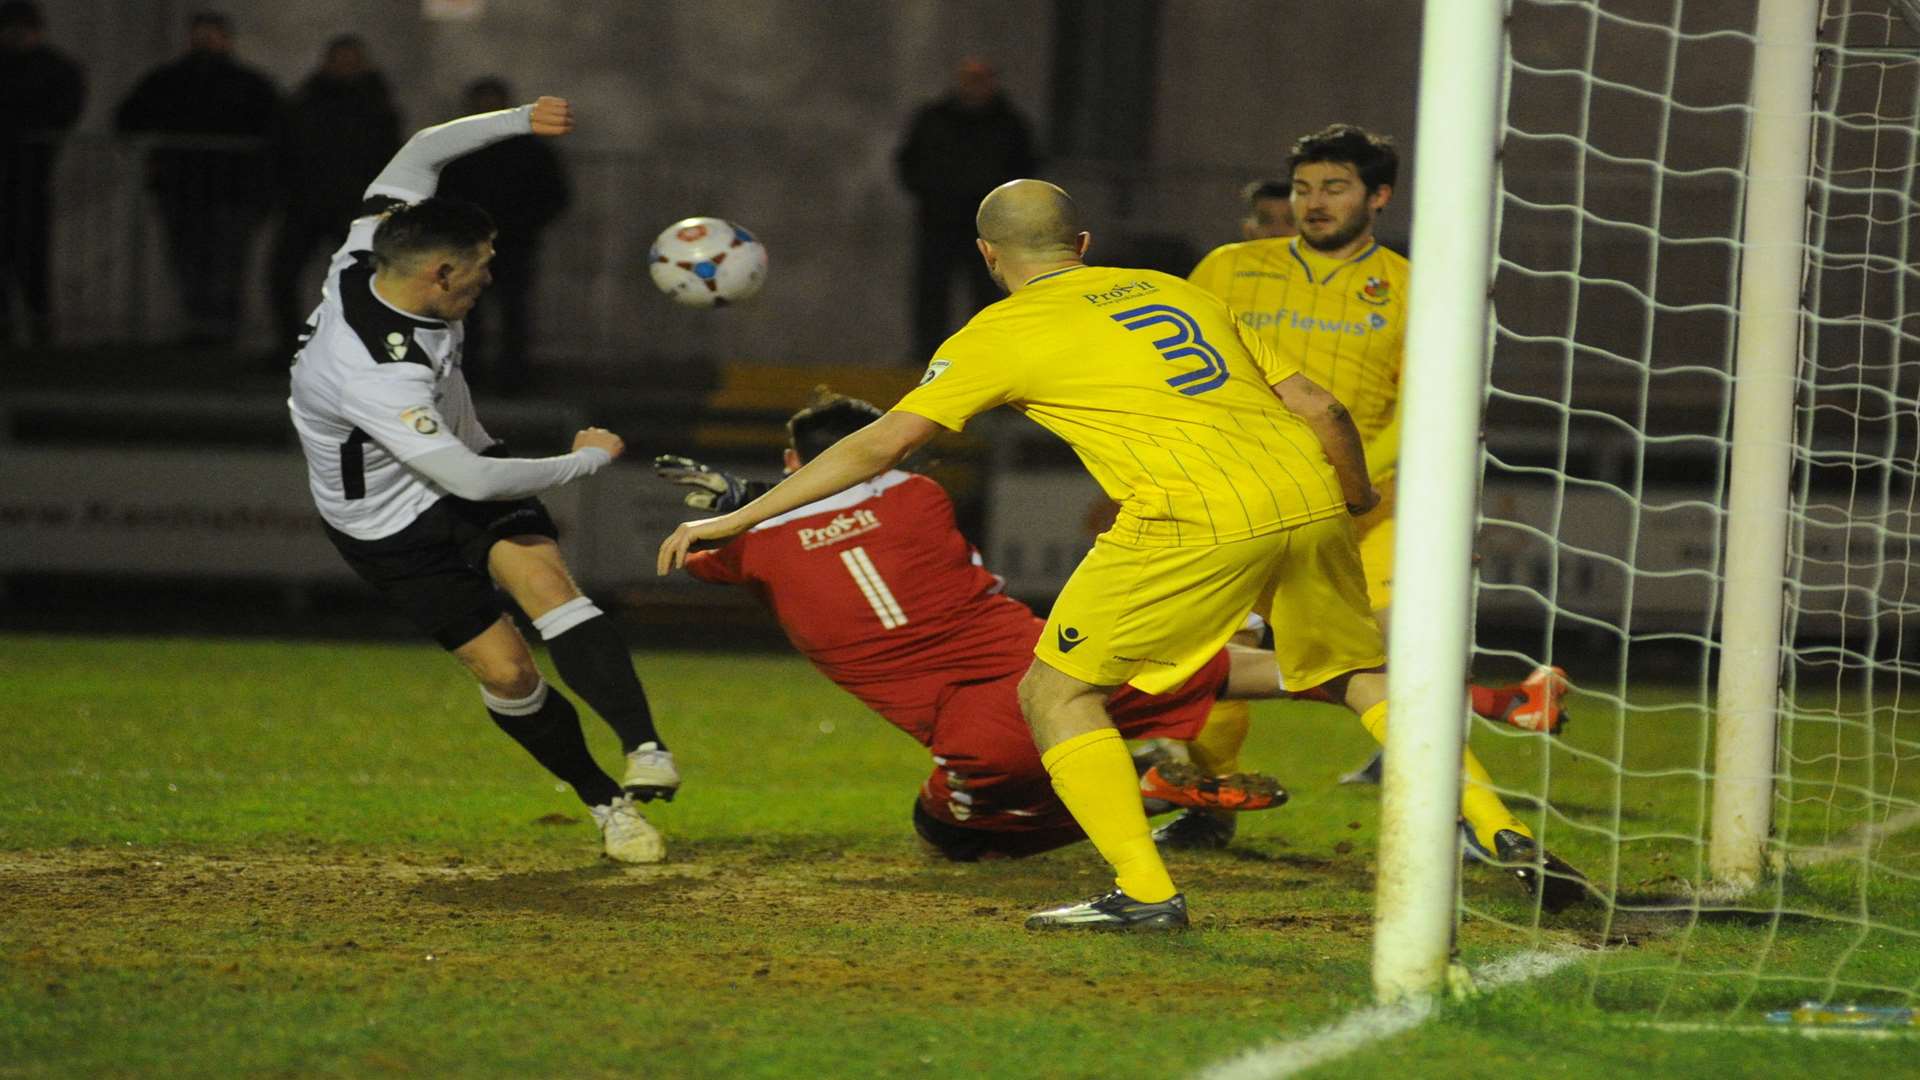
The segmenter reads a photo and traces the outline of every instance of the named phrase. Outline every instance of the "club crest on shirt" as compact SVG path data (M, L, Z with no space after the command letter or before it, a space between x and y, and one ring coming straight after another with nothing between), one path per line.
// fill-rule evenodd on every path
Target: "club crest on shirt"
M938 377L950 366L950 361L942 359L936 359L930 362L918 385L924 386Z
M1390 284L1384 279L1369 276L1365 281L1358 293L1358 299L1371 304L1383 305L1391 301Z
M429 407L417 406L403 411L400 415L401 421L417 433L426 436L437 434L440 430L440 420Z
M387 352L392 359L396 361L404 360L410 343L407 336L397 331L387 334L384 342Z

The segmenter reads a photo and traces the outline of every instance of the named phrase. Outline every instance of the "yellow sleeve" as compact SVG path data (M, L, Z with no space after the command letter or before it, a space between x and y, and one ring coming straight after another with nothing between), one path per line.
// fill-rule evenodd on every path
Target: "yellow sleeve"
M1188 277L1189 282L1224 300L1227 284L1226 267L1227 261L1223 256L1226 247L1218 247L1209 252L1196 266Z
M1241 342L1253 357L1265 383L1270 386L1275 385L1303 370L1298 358L1279 354L1262 338L1251 330L1237 318L1233 318L1233 324Z
M1019 363L1010 341L985 327L968 326L947 340L937 351L917 387L899 400L893 408L919 415L958 433L970 418L1017 399L1021 388Z
M1363 448L1368 466L1369 480L1377 485L1396 472L1400 437L1401 403L1396 399L1395 405L1386 425L1376 433L1372 439L1366 441Z

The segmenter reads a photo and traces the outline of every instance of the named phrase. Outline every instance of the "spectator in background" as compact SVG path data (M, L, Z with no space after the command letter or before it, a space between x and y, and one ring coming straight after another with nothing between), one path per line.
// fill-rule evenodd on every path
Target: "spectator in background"
M1241 220L1242 239L1251 240L1292 237L1298 234L1291 203L1291 182L1283 179L1265 179L1246 184L1241 193L1249 213Z
M267 141L275 128L280 104L278 90L264 75L235 61L233 26L224 15L202 12L189 18L189 51L146 74L119 106L115 124L122 133L161 136L146 156L147 184L156 196L167 237L171 270L178 281L188 321L187 342L230 344L237 333L241 287L250 241L272 202L272 167Z
M570 186L559 157L547 141L526 134L494 143L447 164L441 175L439 195L478 204L492 216L497 228L492 287L467 319L464 361L469 381L501 394L521 393L529 382L530 303L536 281L540 233L566 210L571 200ZM514 100L506 80L489 75L473 81L464 91L463 115L507 109Z
M14 346L14 291L20 292L26 312L29 344L44 347L51 338L49 271L52 171L61 136L75 124L84 105L85 83L80 67L44 42L44 22L37 5L26 0L0 2L0 352Z
M283 200L282 218L272 252L269 276L270 301L278 335L273 358L283 368L291 355L309 308L301 302L300 275L317 251L332 251L346 239L346 224L355 217L367 176L376 175L400 147L400 119L384 76L370 64L363 39L347 33L328 42L320 65L294 95L275 145L276 175Z
M986 272L975 249L975 214L983 197L1002 182L1035 174L1037 161L1027 122L999 91L995 69L984 59L969 56L958 65L953 92L918 109L895 156L900 182L919 204L911 308L915 362L925 363L951 330L950 297L956 272L967 278L970 302L968 316L1000 298L1000 292Z

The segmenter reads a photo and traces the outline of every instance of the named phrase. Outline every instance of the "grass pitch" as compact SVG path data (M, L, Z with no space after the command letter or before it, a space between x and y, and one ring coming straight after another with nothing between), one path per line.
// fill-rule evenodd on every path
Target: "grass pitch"
M926 754L792 657L641 654L636 660L688 782L680 801L650 813L669 835L670 862L636 869L600 861L585 811L488 723L463 672L432 647L0 636L0 1075L476 1075L1165 1077L1186 1074L1260 1042L1312 1032L1367 1004L1376 793L1332 783L1371 749L1366 735L1341 711L1310 705L1260 705L1247 763L1278 773L1295 794L1289 806L1245 817L1234 851L1169 859L1196 912L1196 932L1155 938L1033 936L1020 927L1027 910L1101 891L1105 868L1085 845L1024 862L954 867L922 855L906 818ZM1583 949L1583 960L1548 978L1495 992L1309 1075L1920 1075L1920 1041L1805 1040L1732 1029L1808 995L1911 1004L1920 988L1920 829L1885 839L1871 876L1845 856L1783 879L1779 918L1592 910L1541 920L1511 880L1479 867L1463 875L1462 957L1473 964L1541 947ZM1643 709L1594 697L1557 747L1482 729L1475 742L1500 781L1547 800L1514 799L1558 851L1623 894L1669 892L1696 864L1698 723L1651 691ZM1915 718L1891 714L1863 758L1839 731L1832 755L1807 743L1808 781L1881 768L1868 788L1915 797ZM1801 785L1787 829L1804 844L1844 843L1873 806L1810 808ZM1632 766L1673 776L1624 777L1598 765L1625 745ZM1645 1022L1720 1025L1707 1033L1629 1026ZM611 766L614 740L596 724L589 733ZM1636 837L1615 849L1605 829Z

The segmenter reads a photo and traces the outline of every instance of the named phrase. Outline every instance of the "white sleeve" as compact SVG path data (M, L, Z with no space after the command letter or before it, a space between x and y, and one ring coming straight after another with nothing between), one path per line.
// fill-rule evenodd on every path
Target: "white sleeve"
M424 129L414 134L363 193L365 198L390 197L412 202L432 196L437 188L441 168L450 161L497 142L531 132L531 105L469 116Z
M540 493L593 473L611 462L610 454L591 446L560 456L538 459L497 459L481 457L462 444L433 451L409 460L407 465L453 495L469 500L484 501L519 498Z

